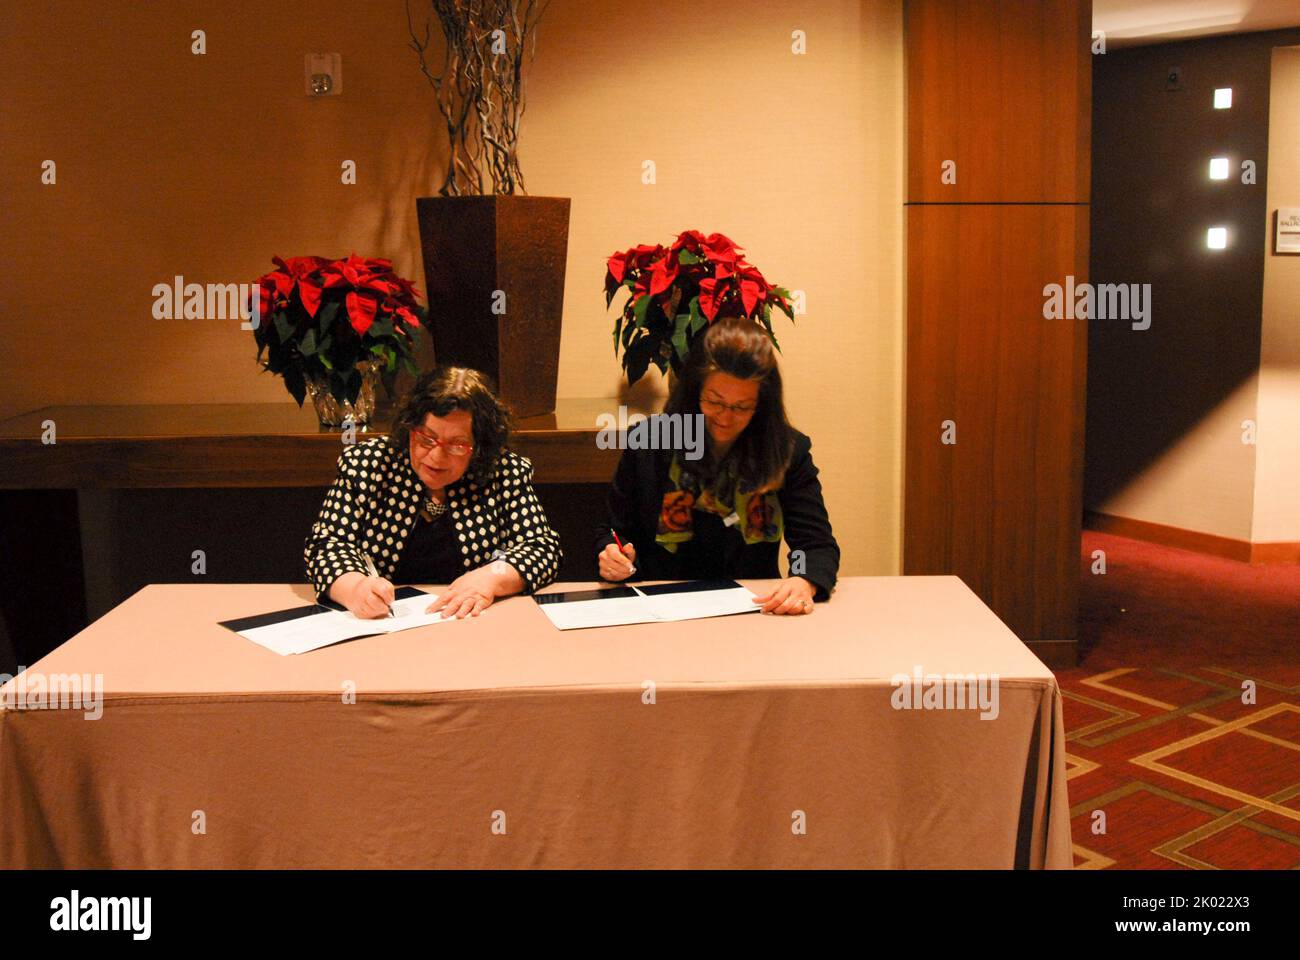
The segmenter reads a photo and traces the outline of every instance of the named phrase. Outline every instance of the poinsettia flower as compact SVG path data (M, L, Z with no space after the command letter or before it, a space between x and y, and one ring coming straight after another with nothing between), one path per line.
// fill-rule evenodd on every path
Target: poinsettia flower
M378 300L372 296L362 292L352 291L346 295L346 305L349 321L353 329L360 335L364 335L374 322Z
M730 239L719 233L714 233L703 241L703 249L710 259L721 262L735 263L738 258L738 252L736 246Z
M705 242L705 236L698 230L687 230L678 234L676 239L671 248L675 254L684 248L696 254L702 247Z
M654 264L651 270L649 292L651 296L655 296L669 288L677 278L678 272L678 259L675 254L669 252Z
M721 292L718 288L720 281L714 278L705 278L700 281L699 305L700 311L711 324L716 318L720 304Z
M752 315L760 299L761 287L752 280L742 278L739 282L742 305L746 315Z

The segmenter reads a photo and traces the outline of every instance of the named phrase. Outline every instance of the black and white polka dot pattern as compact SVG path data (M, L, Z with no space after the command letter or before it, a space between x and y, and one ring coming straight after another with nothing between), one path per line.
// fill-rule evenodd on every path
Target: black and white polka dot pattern
M408 452L393 450L386 437L376 437L347 447L338 459L338 475L326 496L319 516L303 546L306 571L319 599L326 597L330 586L340 575L350 572L368 573L365 556L369 554L379 575L391 579L427 491L411 465ZM550 527L532 487L532 465L528 459L506 450L498 461L494 474L482 483L463 479L447 486L448 518L456 531L466 572L499 558L518 570L530 593L554 580L562 555L557 534Z

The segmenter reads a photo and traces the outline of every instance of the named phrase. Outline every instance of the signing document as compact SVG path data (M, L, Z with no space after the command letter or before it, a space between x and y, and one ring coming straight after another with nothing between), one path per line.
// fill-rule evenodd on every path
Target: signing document
M404 585L396 590L391 616L373 619L357 617L346 609L334 609L323 604L298 607L219 623L241 636L282 656L300 654L341 642L365 636L392 633L427 625L448 622L455 618L444 618L441 612L430 614L424 612L437 596Z
M534 599L553 624L561 630L655 622L669 622L759 612L759 607L754 601L756 594L732 580L695 580L646 586L626 586L609 589L560 592L535 595Z

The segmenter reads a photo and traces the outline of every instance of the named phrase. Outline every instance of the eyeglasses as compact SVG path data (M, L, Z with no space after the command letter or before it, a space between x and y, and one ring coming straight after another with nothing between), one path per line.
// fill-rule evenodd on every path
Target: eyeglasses
M467 455L474 449L472 444L460 440L446 441L429 435L420 430L412 429L410 432L412 444L419 455L423 456L435 447L442 447L450 455L459 457Z
M717 400L701 397L700 402L701 411L716 415L724 410L729 410L742 417L752 416L756 409L756 404L728 404Z

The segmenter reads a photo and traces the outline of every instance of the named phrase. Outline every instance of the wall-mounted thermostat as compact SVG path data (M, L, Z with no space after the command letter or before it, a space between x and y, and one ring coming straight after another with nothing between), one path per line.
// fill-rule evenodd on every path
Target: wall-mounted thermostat
M305 54L305 91L308 96L314 97L340 94L342 85L341 72L341 55L337 53L321 54L309 54Z

